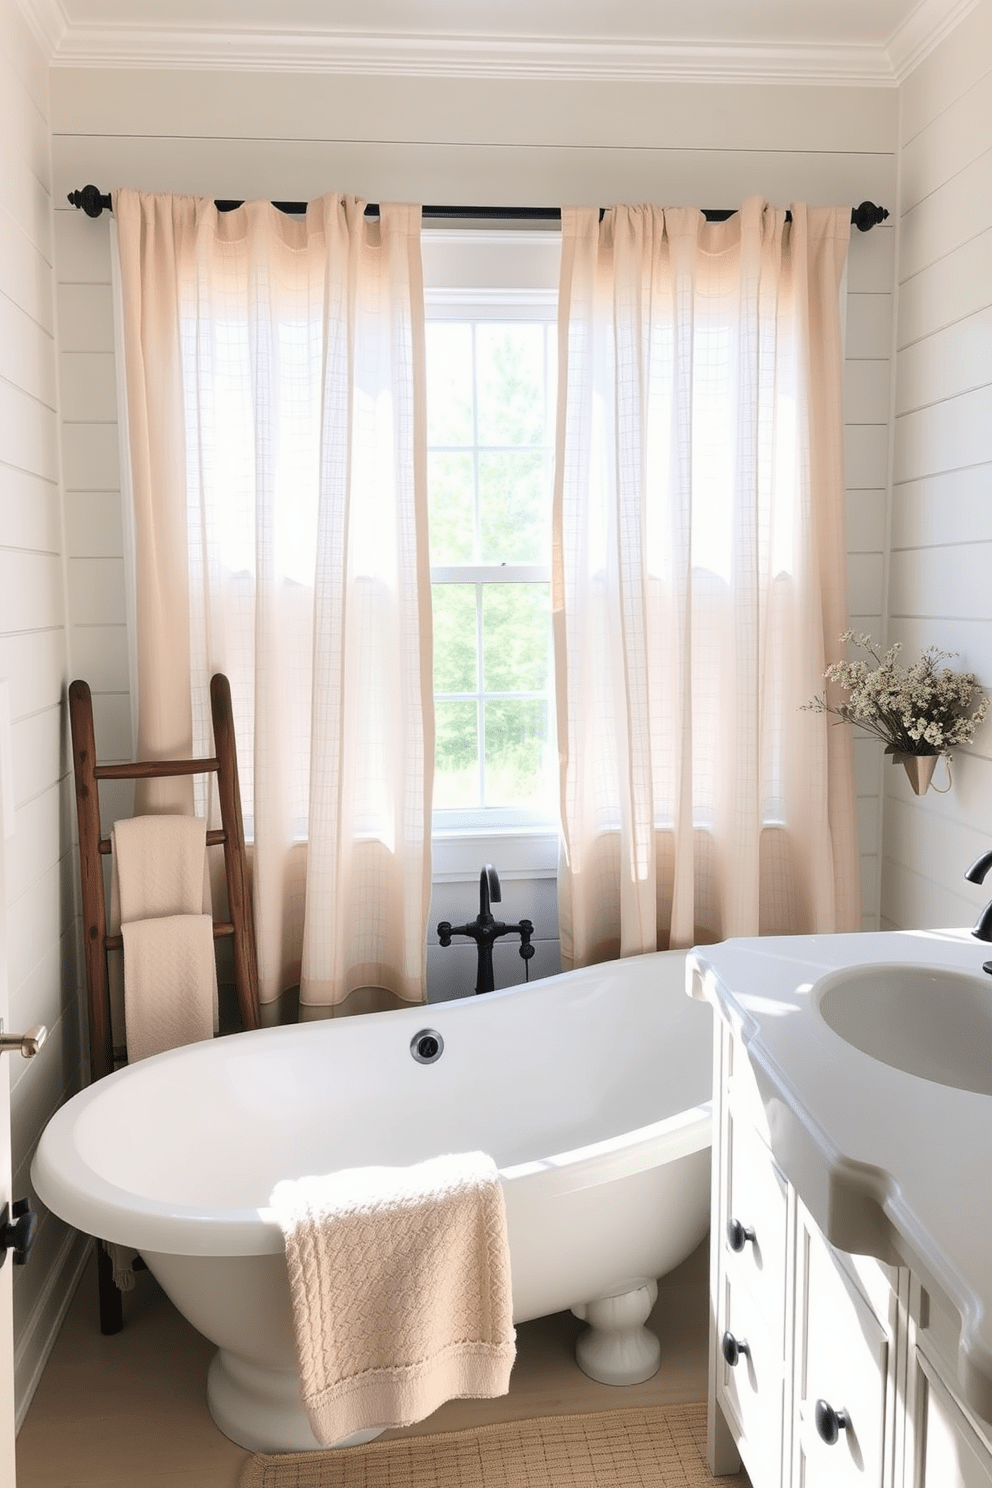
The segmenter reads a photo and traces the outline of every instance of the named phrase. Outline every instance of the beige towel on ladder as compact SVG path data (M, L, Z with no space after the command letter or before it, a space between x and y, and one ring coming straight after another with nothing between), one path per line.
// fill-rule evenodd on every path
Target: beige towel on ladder
M114 826L112 836L115 910L119 909L121 934L124 944L124 1010L128 1058L132 1062L163 1050L212 1037L216 1023L216 966L211 920L205 886L206 824L202 818L176 815L152 815L120 820Z
M123 923L125 1019L129 1062L213 1036L216 975L212 917L208 915L181 915Z
M124 1015L128 1056L131 1063L169 1048L212 1037L216 1025L216 971L206 863L205 820L189 816L161 815L121 819L112 828L111 891L111 933L121 932L124 943ZM130 1247L103 1241L112 1261L115 1284L124 1292L135 1287L133 1264L137 1252ZM160 923L171 925L165 945L159 943L162 932L151 928Z
M112 861L115 878L112 915L119 910L119 923L169 916L199 914L210 911L205 881L206 822L201 818L178 815L149 815L117 820L112 831Z
M284 1233L303 1398L315 1437L325 1445L368 1428L405 1426L424 1418L448 1398L493 1397L507 1393L515 1349L504 1199L495 1163L484 1153L444 1156L403 1168L369 1167L279 1183L269 1201Z

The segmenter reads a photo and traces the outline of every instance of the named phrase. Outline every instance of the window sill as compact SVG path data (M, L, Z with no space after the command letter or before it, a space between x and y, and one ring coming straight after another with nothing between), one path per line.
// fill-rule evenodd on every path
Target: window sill
M500 830L476 828L435 831L432 839L434 883L466 882L477 879L485 864L492 863L501 879L528 878L556 878L558 865L558 834L550 829L510 828Z

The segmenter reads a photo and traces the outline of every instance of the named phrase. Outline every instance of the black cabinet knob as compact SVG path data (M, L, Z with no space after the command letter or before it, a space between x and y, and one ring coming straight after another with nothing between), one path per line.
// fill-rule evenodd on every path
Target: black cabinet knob
M749 1355L749 1347L745 1340L736 1338L729 1330L724 1332L722 1339L722 1351L725 1362L731 1367L735 1367L741 1356Z
M737 1253L743 1251L746 1243L755 1241L755 1232L753 1228L744 1226L737 1218L730 1218L727 1223L727 1238L730 1249Z
M814 1420L817 1433L826 1444L832 1445L837 1442L840 1431L847 1428L850 1420L844 1411L837 1411L826 1401L821 1398L815 1402Z
M25 1265L37 1231L38 1217L32 1210L30 1198L15 1200L9 1210L5 1203L0 1211L0 1267L5 1262L8 1250L13 1250L14 1265Z

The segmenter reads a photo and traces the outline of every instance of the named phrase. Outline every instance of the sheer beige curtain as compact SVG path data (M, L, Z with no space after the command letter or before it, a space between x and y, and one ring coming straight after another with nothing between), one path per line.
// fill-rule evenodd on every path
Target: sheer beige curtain
M850 930L860 921L852 752L849 732L799 708L818 691L846 624L840 301L850 211L792 208L792 221L755 198L724 224L707 224L699 211L631 207L563 212L558 440L554 524L554 613L564 861L559 879L563 964L572 965L736 935Z
M331 194L310 204L305 219L289 218L264 201L222 214L204 200L118 191L114 203L120 256L129 435L135 513L139 748L147 758L210 750L208 677L220 669L232 680L245 820L252 847L262 1008L271 1022L283 990L299 983L302 1017L423 999L429 903L433 704L426 496L424 344L419 207L383 205L380 220L368 220L358 199Z

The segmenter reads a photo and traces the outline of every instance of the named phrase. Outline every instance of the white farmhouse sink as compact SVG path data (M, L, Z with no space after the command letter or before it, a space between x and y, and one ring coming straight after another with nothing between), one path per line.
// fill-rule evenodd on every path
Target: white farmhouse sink
M818 989L818 1011L829 1027L854 1048L895 1069L956 1089L992 1096L992 978L928 966L876 963L849 967L826 978Z

